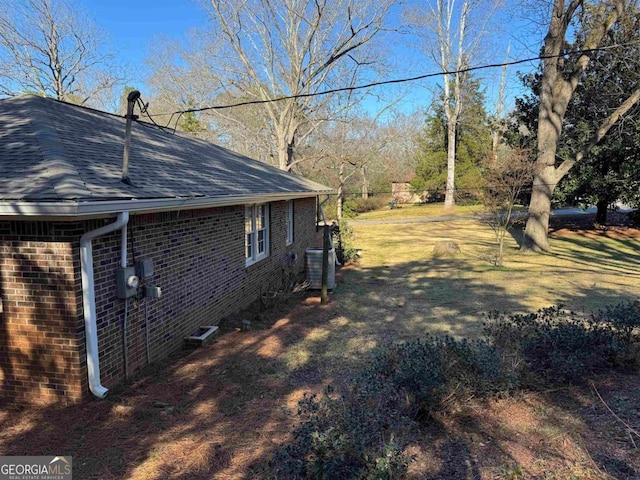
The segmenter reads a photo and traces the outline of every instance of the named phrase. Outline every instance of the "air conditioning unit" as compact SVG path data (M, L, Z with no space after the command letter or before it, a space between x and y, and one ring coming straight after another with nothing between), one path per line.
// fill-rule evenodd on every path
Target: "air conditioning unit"
M322 248L310 248L306 250L306 276L311 285L310 286L311 289L321 289L322 285L322 262L323 252ZM335 249L331 248L328 255L327 286L329 290L333 290L335 287Z

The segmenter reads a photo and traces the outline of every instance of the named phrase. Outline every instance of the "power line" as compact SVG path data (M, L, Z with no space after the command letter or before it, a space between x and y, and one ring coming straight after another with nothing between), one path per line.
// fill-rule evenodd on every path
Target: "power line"
M149 113L148 110L148 104L143 103L139 96L136 101L137 104L140 109L141 113L145 114L149 119L153 125L166 133L169 132L175 134L175 128L171 131L171 129L166 126L159 125Z
M171 115L167 125L170 124L174 116L178 115L177 123L181 115L188 113L195 113L214 110L219 110L239 107L244 106L265 104L294 99L303 98L308 98L350 91L373 88L379 86L412 82L441 76L472 72L485 69L496 68L500 68L541 60L564 57L568 55L585 54L608 50L623 47L640 44L640 41L634 41L625 43L586 49L575 50L557 55L544 55L506 62L487 64L456 70L441 71L409 77L379 81L361 85L341 87L310 93L304 93L260 100L250 100L231 104L200 107L155 114L156 117ZM154 124L160 127L154 120ZM147 116L151 117L147 111Z

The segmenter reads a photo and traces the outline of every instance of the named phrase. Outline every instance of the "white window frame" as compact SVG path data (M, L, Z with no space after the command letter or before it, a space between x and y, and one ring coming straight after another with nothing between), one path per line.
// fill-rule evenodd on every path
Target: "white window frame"
M291 245L294 241L294 200L290 200L286 202L286 246Z
M259 204L245 205L245 232L244 236L245 240L245 254L246 266L251 265L269 256L269 239L270 233L269 204ZM262 219L262 228L258 228L259 214L262 208L264 215Z

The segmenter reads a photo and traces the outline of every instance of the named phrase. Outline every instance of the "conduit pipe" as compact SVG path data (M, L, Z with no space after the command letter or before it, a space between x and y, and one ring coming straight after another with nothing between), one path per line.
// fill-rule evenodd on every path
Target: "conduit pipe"
M124 298L123 332L123 354L124 372L125 380L128 380L128 357L127 353L128 345L128 332L127 328L128 308L128 299ZM122 269L127 267L127 226L126 222L121 231L121 261L120 265Z
M97 328L92 246L92 239L122 229L121 265L126 268L126 234L126 229L129 219L129 211L118 213L117 221L84 234L80 240L80 253L83 294L83 302L86 342L86 352L88 375L89 390L97 397L101 399L107 395L108 389L101 384L100 377L100 371Z

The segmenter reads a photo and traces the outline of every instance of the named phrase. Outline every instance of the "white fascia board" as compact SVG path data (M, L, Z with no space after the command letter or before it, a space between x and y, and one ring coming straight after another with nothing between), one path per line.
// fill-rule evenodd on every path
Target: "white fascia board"
M241 195L213 197L183 197L152 199L107 200L103 201L67 202L26 202L20 201L6 202L0 202L0 218L31 217L45 217L49 218L60 217L72 218L79 217L87 218L103 216L125 211L132 213L149 213L165 211L220 207L257 203L262 203L312 197L334 193L331 189L324 191L294 192L252 195Z

